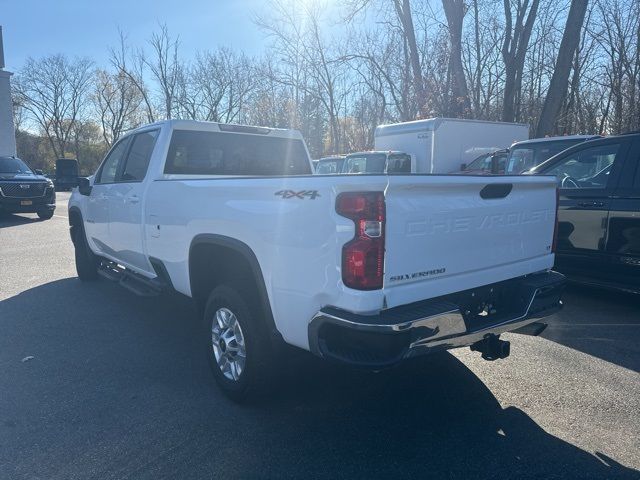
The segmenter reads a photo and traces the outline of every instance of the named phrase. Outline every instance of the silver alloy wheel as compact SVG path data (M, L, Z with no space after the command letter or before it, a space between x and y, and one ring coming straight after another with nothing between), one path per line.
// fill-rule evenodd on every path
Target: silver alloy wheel
M213 351L218 366L226 378L237 382L245 368L246 354L244 336L236 315L227 308L221 307L215 313L211 328L211 335Z

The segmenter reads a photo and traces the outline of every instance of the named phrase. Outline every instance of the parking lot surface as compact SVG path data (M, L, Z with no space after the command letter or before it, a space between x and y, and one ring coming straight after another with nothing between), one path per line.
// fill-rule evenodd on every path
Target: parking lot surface
M282 378L272 397L257 405L240 406L228 401L216 388L200 347L198 321L189 300L178 295L161 298L140 298L110 282L81 283L76 277L66 215L67 193L60 193L56 217L40 222L34 214L0 218L0 479L320 478L640 478L640 298L597 290L571 287L565 296L565 309L554 317L541 338L509 334L511 357L490 363L466 349L425 357L384 372L372 373L331 366L302 353L282 368Z

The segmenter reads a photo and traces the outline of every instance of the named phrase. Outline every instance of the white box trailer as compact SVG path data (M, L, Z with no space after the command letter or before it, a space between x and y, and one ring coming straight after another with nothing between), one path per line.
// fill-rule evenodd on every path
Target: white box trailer
M412 173L451 173L459 171L462 165L471 163L479 155L510 147L514 142L529 139L529 128L526 124L443 118L434 118L401 123L378 126L375 131L375 150L393 150L402 151L412 156Z

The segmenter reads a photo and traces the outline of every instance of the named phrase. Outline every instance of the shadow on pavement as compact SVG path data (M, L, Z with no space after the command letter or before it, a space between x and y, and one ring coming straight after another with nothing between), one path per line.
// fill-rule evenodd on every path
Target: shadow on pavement
M5 227L9 227L26 224L33 223L41 221L38 217L29 217L20 215L8 214L4 214L0 213L0 229Z
M259 405L240 406L230 402L217 391L202 353L200 331L190 301L178 295L160 299L138 298L105 281L87 285L71 278L42 285L0 302L0 467L11 478L305 478L559 478L638 478L638 473L599 453L597 457L544 431L522 410L512 407L503 409L489 389L462 363L447 353L425 357L378 374L329 365L301 352L284 365L274 395Z
M571 285L564 295L565 308L549 321L549 327L543 332L542 337L640 373L640 295L611 291L590 287Z

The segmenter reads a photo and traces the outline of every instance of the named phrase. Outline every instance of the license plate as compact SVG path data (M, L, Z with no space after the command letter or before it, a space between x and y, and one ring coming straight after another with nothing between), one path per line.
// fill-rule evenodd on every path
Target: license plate
M21 206L27 206L32 205L33 202L30 200L23 200L20 202Z

